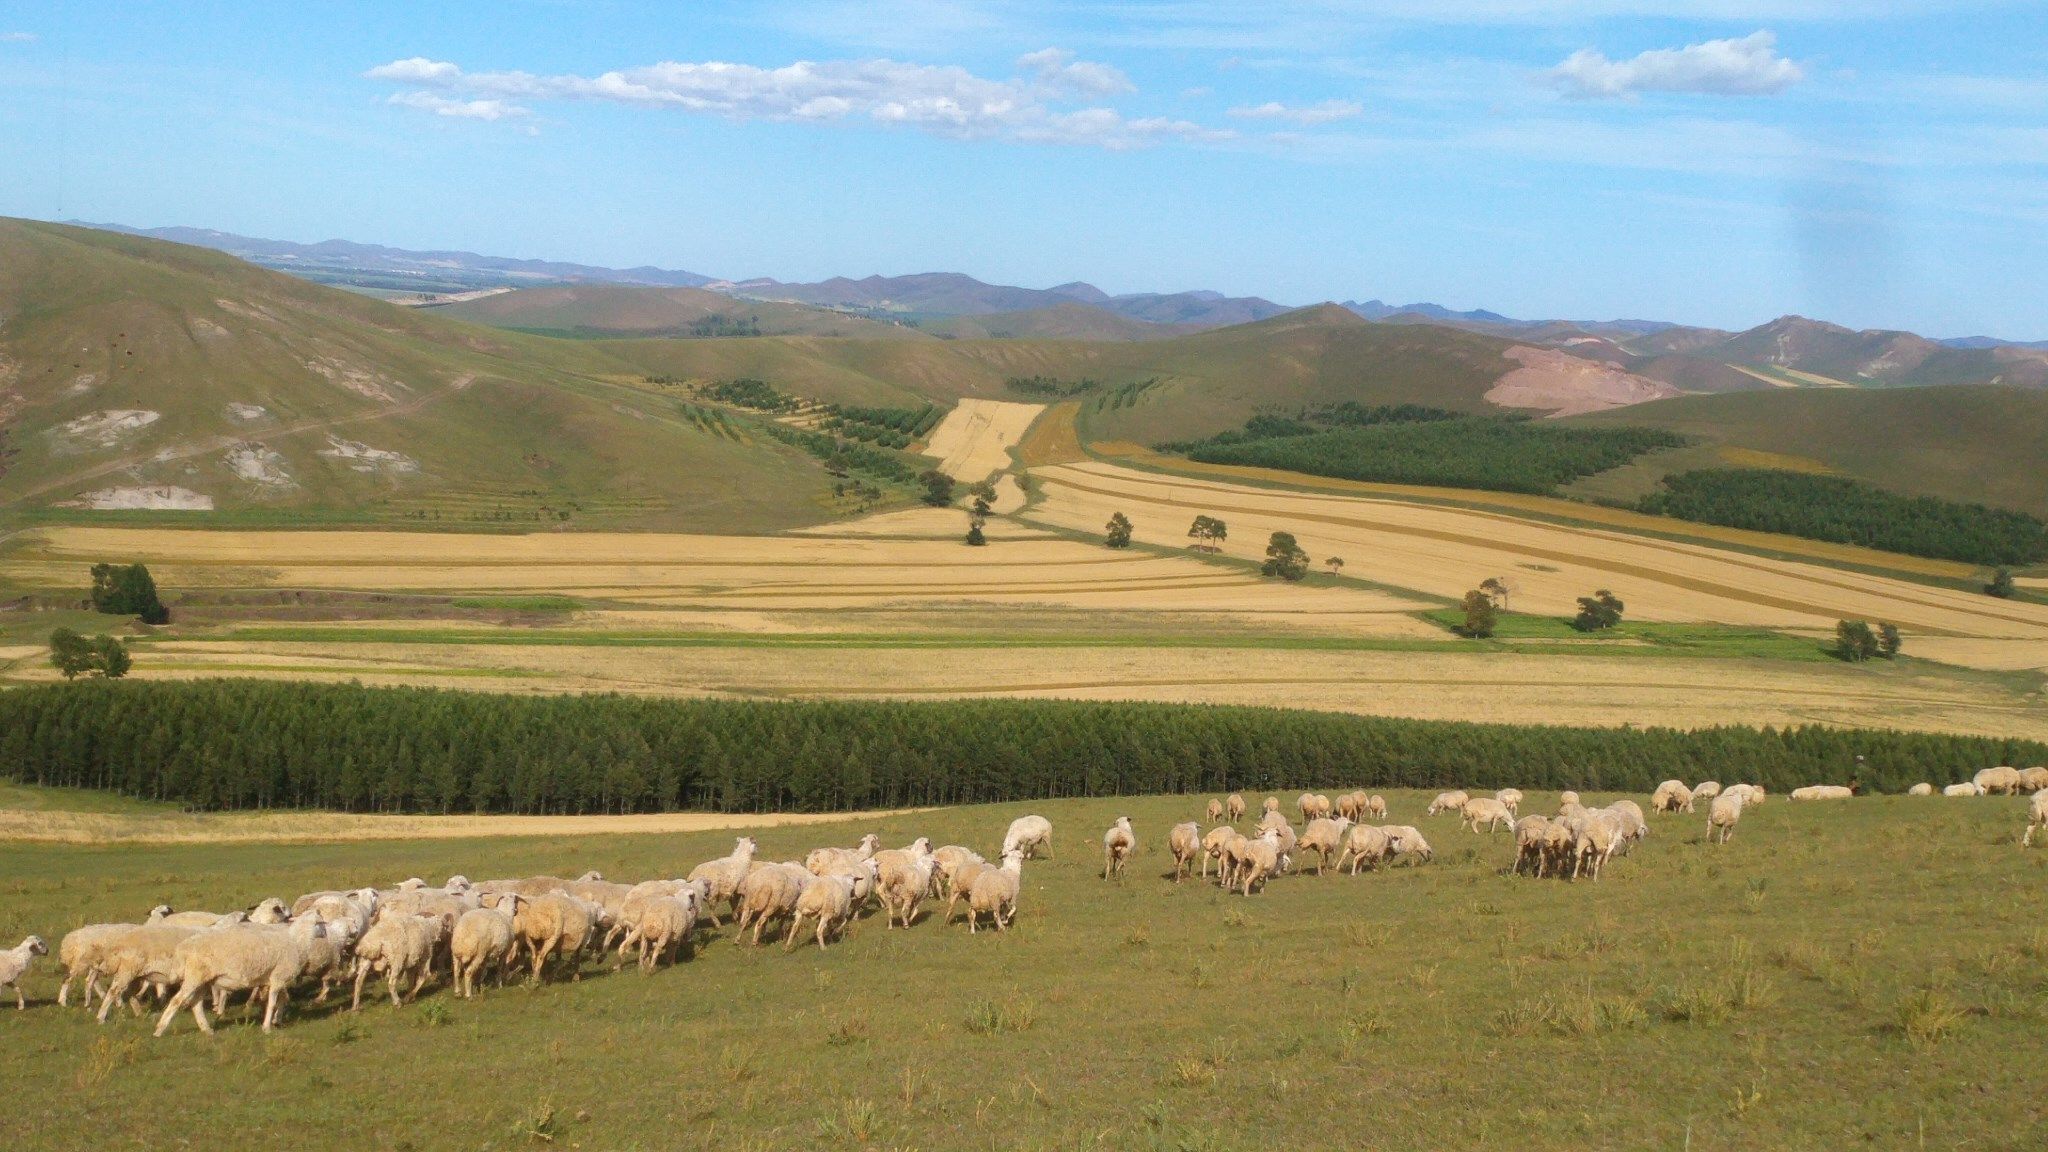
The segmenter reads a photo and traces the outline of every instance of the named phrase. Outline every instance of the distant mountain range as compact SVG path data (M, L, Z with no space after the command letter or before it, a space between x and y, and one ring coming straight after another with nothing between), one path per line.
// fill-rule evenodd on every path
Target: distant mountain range
M386 295L440 297L497 289L588 283L707 289L740 299L797 304L901 324L937 318L1021 316L1015 321L939 322L932 331L945 335L1141 340L1262 320L1294 309L1270 300L1202 290L1112 295L1081 281L1040 289L990 284L963 274L943 272L797 283L764 278L732 280L649 266L620 269L564 262L496 257L461 251L417 251L339 240L302 244L185 227L142 229L109 224L83 226L222 250L258 265L318 282ZM1426 301L1396 306L1376 299L1340 305L1370 322L1442 325L1549 345L1694 391L1721 391L1770 386L2003 382L2048 385L2048 341L2022 343L1981 336L1936 340L1898 331L1865 331L1789 316L1741 334L1644 318L1600 321L1522 320L1484 309L1459 311ZM1107 314L1092 322L1077 307ZM796 317L792 331L811 326Z

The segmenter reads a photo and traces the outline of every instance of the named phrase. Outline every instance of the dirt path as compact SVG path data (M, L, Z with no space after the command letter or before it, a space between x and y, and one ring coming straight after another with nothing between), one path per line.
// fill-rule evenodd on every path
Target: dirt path
M324 842L408 839L684 833L870 820L916 810L813 814L742 814L680 813L604 816L382 816L316 812L171 814L110 814L0 808L0 841L94 844L137 843Z

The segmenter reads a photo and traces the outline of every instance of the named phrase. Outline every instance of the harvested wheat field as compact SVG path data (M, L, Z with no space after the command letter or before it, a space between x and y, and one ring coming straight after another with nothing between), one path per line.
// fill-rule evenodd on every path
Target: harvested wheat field
M1830 628L1841 617L1894 622L1907 632L1909 647L1917 635L2048 642L2048 606L2003 600L1885 577L1586 527L1549 524L1503 513L1384 499L1265 489L1213 480L1143 472L1106 462L1046 466L1034 473L1046 499L1024 514L1025 521L1070 529L1097 530L1113 511L1130 515L1142 543L1184 545L1187 525L1196 513L1222 517L1232 530L1225 553L1255 560L1274 530L1292 531L1318 562L1331 555L1345 558L1345 574L1441 597L1458 597L1487 577L1504 577L1513 590L1510 606L1517 611L1570 616L1577 597L1609 587L1627 603L1631 618L1664 621L1702 621L1790 629Z
M1831 724L2048 739L2048 720L2038 696L1934 665L1907 664L1875 671L1827 662L1677 658L1643 654L1332 650L1284 647L1185 647L1139 642L1111 645L954 642L900 647L883 641L841 645L524 645L510 636L487 644L249 640L167 641L152 645L132 675L152 679L236 675L550 693L589 692L789 699L1030 697L1273 706L1429 719L1597 725L1633 724L1691 729L1722 724Z
M1021 443L1033 423L1044 410L1045 406L964 398L929 435L925 454L939 459L939 469L964 484L976 484L1011 466L1010 449Z

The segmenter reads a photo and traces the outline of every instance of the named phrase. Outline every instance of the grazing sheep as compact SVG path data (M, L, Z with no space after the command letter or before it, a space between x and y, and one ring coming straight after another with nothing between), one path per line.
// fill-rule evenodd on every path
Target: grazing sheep
M851 849L832 847L815 849L806 856L804 863L806 869L816 875L825 875L833 870L834 865L846 866L870 859L875 855L880 843L879 835L870 833L864 835L856 847Z
M985 871L992 870L999 866L977 856L970 860L963 860L955 868L944 919L944 923L951 923L955 907L961 902L968 900L975 880Z
M1572 790L1566 790L1560 793L1560 811L1569 806L1581 804L1579 793Z
M493 897L489 905L467 911L456 921L451 941L451 951L455 992L459 997L468 998L475 996L477 978L493 968L497 969L500 987L514 959L516 938L514 926L516 910L526 898L509 893Z
M742 882L740 888L740 909L735 944L744 942L742 935L750 924L754 928L752 942L757 946L769 920L785 918L793 914L803 891L815 877L799 865L770 863L756 867Z
M1469 798L1460 810L1461 825L1476 833L1480 831L1480 823L1485 823L1487 832L1492 832L1503 826L1512 827L1513 815L1506 806L1496 799L1487 797Z
M580 980L580 956L593 938L594 924L586 903L565 893L549 892L519 903L513 911L515 946L527 950L531 960L531 983L542 982L547 961L551 956L560 955L572 966L572 980Z
M1319 817L1309 822L1299 839L1298 845L1304 855L1312 850L1318 854L1317 875L1322 875L1328 863L1328 855L1333 852L1340 852L1345 842L1345 835L1351 824L1350 819Z
M1278 812L1281 807L1281 803L1277 797L1270 795L1264 798L1261 805L1262 815Z
M1383 796L1376 794L1369 797L1366 803L1366 813L1376 819L1385 819L1387 815L1387 805Z
M1280 869L1280 840L1277 830L1269 830L1256 839L1248 839L1238 847L1238 864L1236 876L1242 894L1248 897L1255 886L1260 887Z
M1726 843L1732 836L1746 805L1743 796L1724 792L1714 799L1710 807L1708 830L1708 843Z
M1766 796L1765 790L1760 786L1743 783L1731 786L1724 790L1717 799L1732 796L1737 797L1745 808L1759 806L1765 802Z
M1317 796L1312 793L1303 793L1298 797L1296 806L1301 815L1304 825L1316 817L1317 803Z
M1282 823L1278 828L1270 829L1278 842L1279 852L1278 868L1281 873L1292 872L1292 856L1298 844L1298 838L1290 824Z
M1626 842L1618 847L1618 852L1625 853L1630 845L1644 840L1648 835L1649 827L1640 806L1630 800L1622 799L1601 810L1614 816L1620 823Z
M1460 789L1439 793L1426 810L1426 815L1432 815L1442 812L1461 812L1469 800L1468 794Z
M2030 846L2034 834L2037 829L2048 828L2048 790L2034 792L2030 801L2027 830L2023 838L2023 848Z
M1284 815L1277 811L1264 813L1255 827L1256 831L1262 833L1269 830L1275 830L1291 827L1291 823Z
M742 880L748 875L757 846L752 837L742 836L737 839L734 852L727 856L700 864L689 873L690 882L702 882L704 886L704 909L711 917L715 926L723 926L716 909L719 902L727 902L730 911L736 911L738 902L737 890Z
M1392 850L1389 836L1380 828L1363 824L1351 826L1346 834L1344 851L1340 856L1338 866L1340 870L1344 869L1348 860L1350 874L1356 875L1361 865L1376 870L1381 863L1388 858Z
M309 943L325 935L325 927L316 920L303 920L284 926L241 925L197 933L178 946L179 987L159 1018L154 1035L163 1036L177 1015L189 1007L202 1032L212 1033L202 997L242 991L265 993L262 1030L271 1032L287 1004L291 985L296 982L307 964Z
M1128 816L1119 816L1113 825L1104 833L1103 840L1105 859L1104 879L1121 878L1128 860L1137 851L1137 839Z
M1608 808L1591 812L1579 821L1574 828L1578 862L1574 869L1573 878L1577 878L1581 868L1589 872L1591 880L1597 882L1604 864L1629 837L1625 822Z
M1908 791L1908 796L1931 796L1935 793L1932 783L1922 782L1912 786Z
M1704 781L1692 789L1692 797L1695 802L1702 800L1710 800L1719 796L1722 791L1722 785L1716 781Z
M1247 805L1244 797L1238 793L1232 793L1225 800L1226 814L1230 822L1234 824L1244 817Z
M1494 798L1506 808L1511 815L1518 815L1519 806L1524 798L1524 794L1521 790L1512 787L1500 789L1496 792Z
M1054 859L1052 837L1052 825L1046 818L1036 815L1027 815L1014 820L1006 833L1003 844L1003 856L1015 851L1022 852L1027 859L1035 857L1039 848L1044 848L1047 859Z
M1344 793L1334 798L1335 815L1355 823L1362 815L1364 794L1360 792Z
M1224 811L1223 801L1213 798L1208 801L1205 812L1206 819L1213 825L1222 819Z
M25 1009L25 996L19 984L20 979L26 974L34 958L48 953L47 943L40 936L30 935L14 948L0 953L0 988L12 986L16 993L18 1010Z
M2048 789L2048 767L2034 766L2020 770L2020 790L2031 795Z
M1423 861L1433 860L1433 850L1419 830L1411 826L1382 826L1380 830L1388 836L1391 859L1413 857Z
M1543 816L1533 814L1517 820L1513 829L1518 850L1513 874L1520 875L1525 865L1529 866L1532 875L1540 878L1543 874L1548 844L1551 821Z
M793 950L796 938L807 916L815 918L817 943L820 950L826 949L828 937L835 927L842 927L851 921L853 916L853 878L845 875L828 875L819 877L802 891L790 916L790 925L785 941L785 953Z
M1948 797L1976 797L1984 794L1982 788L1974 782L1965 782L1945 786L1942 791L1942 795Z
M176 955L179 946L187 939L206 929L160 922L130 928L104 947L102 969L107 981L97 1019L103 1023L113 1008L129 1001L129 993L142 983L164 988L176 983L182 973ZM131 1004L137 1015L141 1014L139 1004Z
M1219 856L1219 884L1226 892L1234 888L1236 875L1243 864L1243 853L1250 840L1242 834L1231 829L1220 845Z
M1000 931L1006 931L1014 916L1021 888L1021 866L1024 855L1013 851L1004 853L1000 867L983 868L976 877L968 896L970 933L976 932L979 914L987 913Z
M1973 781L1981 790L1981 794L2012 794L2020 789L2022 777L2018 770L2008 766L2000 766L1981 770L1974 775Z
M1175 864L1174 883L1180 883L1192 870L1196 857L1203 854L1200 824L1191 821L1178 824L1172 827L1169 834L1169 849Z
M406 999L416 998L427 982L433 958L438 948L444 925L442 919L393 910L386 907L356 945L351 1011L359 1011L364 984L372 975L383 974L393 1006L398 1006Z
M1847 786L1825 785L1815 785L1795 788L1788 794L1790 800L1797 801L1848 799L1853 796L1853 789Z
M1651 808L1656 811L1673 813L1682 812L1689 813L1693 811L1694 803L1693 792L1680 780L1672 779L1661 782L1653 792Z
M958 889L957 876L959 869L966 863L986 863L985 859L970 849L957 845L946 845L933 851L934 869L934 883L939 894L951 898Z
M83 1004L88 1010L99 991L100 978L112 969L106 958L108 950L119 938L140 925L128 923L100 923L80 927L66 934L60 942L59 963L66 973L58 992L57 1003L66 1007L72 983L84 980ZM168 905L159 905L149 913L147 923L162 923L172 913Z
M1232 838L1240 835L1228 825L1219 825L1204 835L1201 841L1201 848L1203 855L1200 878L1207 879L1211 861L1217 862L1221 873L1225 848Z

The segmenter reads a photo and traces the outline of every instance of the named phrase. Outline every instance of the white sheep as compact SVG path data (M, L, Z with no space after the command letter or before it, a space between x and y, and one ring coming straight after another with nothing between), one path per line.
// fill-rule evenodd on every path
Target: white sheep
M1342 817L1335 818L1319 817L1309 822L1298 841L1298 847L1305 854L1311 850L1318 854L1317 876L1323 875L1330 853L1341 853L1351 821Z
M1567 807L1581 804L1580 795L1574 790L1566 790L1560 793L1559 801L1561 813Z
M936 853L930 850L928 839L920 838L911 849L894 850L901 853L903 858L881 862L878 857L877 882L889 929L900 923L907 930L914 922L919 904L932 892L938 866Z
M1694 792L1680 780L1670 779L1659 784L1653 793L1651 807L1654 811L1675 813L1680 812L1691 813L1694 808Z
M176 953L185 940L205 929L159 922L132 927L104 947L102 966L107 982L97 1019L104 1023L113 1008L127 1002L130 993L139 984L150 984L160 988L174 984L182 975ZM140 1014L140 1005L130 1003L136 1014Z
M1732 796L1738 798L1745 809L1762 805L1767 797L1763 786L1742 783L1727 787L1717 799Z
M180 984L158 1021L154 1034L161 1037L178 1014L189 1007L202 1032L213 1032L201 998L210 992L217 995L237 991L262 992L266 1001L261 1029L271 1031L281 1016L289 998L289 990L306 968L309 942L325 935L325 928L317 919L294 922L285 927L246 925L199 932L178 946Z
M1931 796L1935 793L1932 783L1922 782L1912 786L1908 791L1908 796Z
M1231 823L1235 823L1243 818L1246 812L1247 806L1245 799L1241 793L1233 793L1225 799L1226 815Z
M934 884L939 894L951 898L958 889L957 875L960 868L967 863L986 863L985 859L979 854L961 845L947 845L933 850L934 870Z
M1211 798L1207 803L1205 814L1207 820L1212 824L1219 822L1223 817L1225 807L1221 799Z
M1623 819L1607 808L1588 813L1574 824L1578 862L1573 874L1575 880L1581 868L1588 871L1592 880L1597 882L1603 865L1628 838L1628 831Z
M853 918L853 897L854 879L850 876L835 874L821 876L804 888L791 914L789 928L785 941L785 952L792 951L806 916L815 918L817 945L821 951L826 949L828 936L837 928L841 928Z
M501 988L513 962L515 949L514 914L524 898L512 892L491 897L488 905L467 911L456 922L451 939L452 969L456 995L465 999L475 996L477 978L495 967Z
M1022 852L1027 859L1036 856L1039 848L1044 848L1047 859L1054 859L1052 838L1053 832L1052 825L1046 818L1036 815L1025 815L1013 821L1006 832L1003 843L1003 855L1014 851Z
M1374 870L1390 855L1391 847L1387 834L1380 828L1364 824L1356 824L1347 831L1344 851L1338 862L1339 870L1344 869L1348 860L1350 874L1356 875L1361 865Z
M1225 858L1225 848L1238 833L1228 825L1219 825L1204 835L1201 841L1201 848L1203 855L1200 878L1207 879L1211 861L1217 862L1219 866L1219 874L1222 870L1222 863Z
M382 911L356 946L354 961L354 984L351 1011L359 1010L364 985L371 976L380 973L385 977L392 1004L397 1007L406 999L416 998L428 980L432 961L439 944L444 924L442 919L387 909Z
M833 865L848 866L872 858L880 846L880 837L872 832L863 836L855 848L826 847L813 850L805 858L804 867L816 875L825 875L833 870Z
M1376 794L1369 797L1366 803L1366 813L1375 819L1385 820L1387 814L1387 804L1383 796Z
M1524 798L1524 793L1518 789L1510 787L1497 790L1494 799L1501 803L1512 815L1517 815L1520 804Z
M2022 784L2022 776L2018 770L2009 766L1999 766L1981 770L1974 775L1973 781L1981 790L1981 794L2011 794L2018 791Z
M14 948L0 953L0 988L12 986L16 993L18 1010L25 1008L25 997L19 982L27 972L35 957L47 955L48 949L46 942L40 936L30 935Z
M639 963L643 972L651 972L664 957L687 958L700 904L698 889L685 885L672 896L657 899L649 903L626 939L620 946L621 957L627 945L637 945L639 952ZM852 877L839 877L851 887Z
M1111 827L1104 833L1103 842L1105 865L1103 876L1105 880L1115 877L1122 878L1128 859L1137 851L1137 840L1129 816L1119 816Z
M769 920L785 918L793 914L802 892L816 878L799 864L785 863L768 863L755 868L740 884L740 911L735 938L735 944L744 943L744 932L751 923L753 928L752 943L757 946Z
M60 942L58 963L66 971L57 996L59 1006L66 1006L72 984L82 979L84 983L82 1003L88 1010L99 991L100 978L110 970L106 962L107 949L117 940L139 924L129 923L99 923L80 927L66 934ZM148 914L147 923L160 923L173 913L168 905L158 905Z
M1419 830L1411 826L1381 826L1381 830L1388 838L1391 858L1413 857L1423 861L1433 860L1433 850Z
M1469 799L1468 794L1460 789L1439 793L1426 809L1425 815L1434 815L1440 812L1461 812Z
M1835 785L1811 785L1793 789L1788 795L1790 800L1797 801L1848 799L1854 795L1852 787Z
M1169 833L1168 846L1175 863L1174 881L1179 884L1192 870L1196 857L1202 855L1201 828L1197 822L1189 821L1172 826Z
M1278 872L1280 867L1280 837L1277 830L1268 830L1258 837L1235 845L1237 860L1234 877L1242 894L1248 897L1256 886L1261 888L1267 880Z
M1270 795L1264 798L1261 805L1262 815L1278 812L1281 807L1281 803L1277 797Z
M2023 839L2023 848L2030 846L2034 834L2037 829L2048 828L2048 789L2032 793L2029 807L2028 826Z
M1708 830L1708 843L1726 843L1732 836L1746 806L1743 796L1731 789L1715 798L1710 807Z
M704 909L711 917L715 926L723 926L716 909L719 902L728 902L730 911L737 911L737 888L748 873L757 848L756 842L750 837L742 836L737 839L734 851L730 855L698 865L688 876L689 881L704 883Z
M1716 781L1704 781L1692 789L1692 797L1695 802L1702 800L1710 800L1720 795L1722 791L1722 785Z
M1941 794L1946 797L1975 797L1984 795L1983 788L1974 782L1962 782L1944 787Z
M1460 823L1475 833L1479 832L1481 823L1486 824L1486 832L1492 832L1503 826L1512 827L1513 815L1506 806L1496 799L1488 797L1475 797L1467 800L1460 810Z
M1543 875L1551 821L1544 816L1533 814L1517 820L1513 828L1517 847L1517 855L1513 873L1520 875L1525 865L1529 866L1531 874L1539 878Z
M531 983L542 981L547 960L559 954L572 966L572 980L580 980L581 970L579 958L593 938L594 923L587 904L565 892L549 892L519 903L513 915L517 946L526 950L531 960Z
M2048 767L2040 766L2034 766L2019 770L2020 790L2030 794L2048 790Z
M976 932L979 915L987 913L1000 931L1005 931L1014 917L1021 888L1021 868L1023 854L1013 851L1004 853L1000 867L981 869L975 878L968 897L970 934Z

